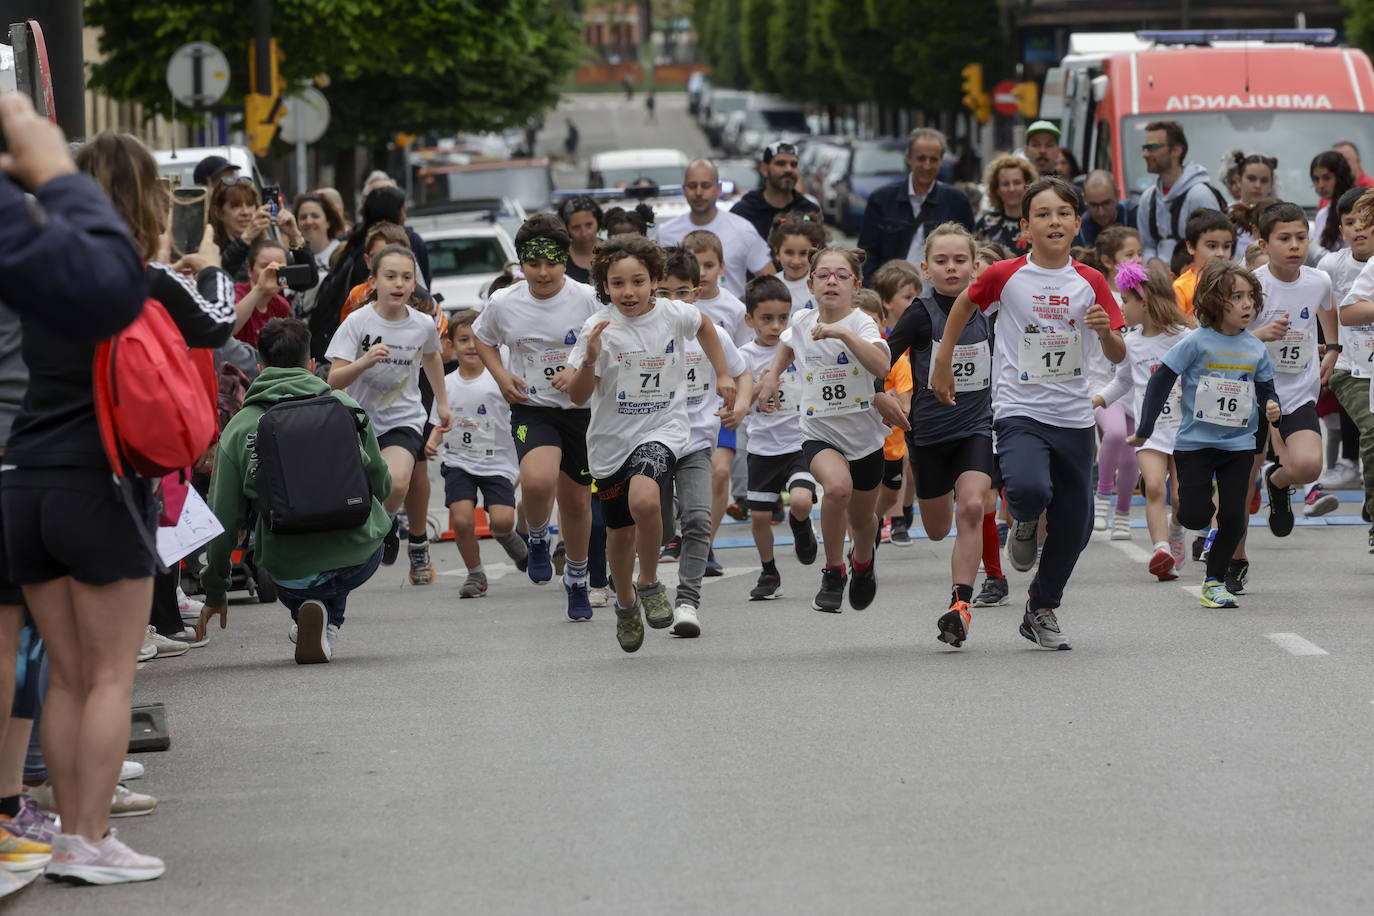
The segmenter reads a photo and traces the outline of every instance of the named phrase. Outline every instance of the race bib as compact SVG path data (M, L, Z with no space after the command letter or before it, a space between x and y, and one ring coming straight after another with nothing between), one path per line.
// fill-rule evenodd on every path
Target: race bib
M1347 355L1351 363L1351 375L1358 378L1374 378L1374 326L1363 326L1346 328L1349 342L1349 351Z
M1252 382L1204 375L1199 377L1195 392L1194 407L1196 419L1223 426L1244 427L1248 424L1254 405L1254 392Z
M461 416L454 416L452 429L445 434L444 441L446 448L466 456L477 458L491 458L495 451L495 430L490 417L484 415L475 417Z
M870 407L873 393L873 377L854 362L835 363L824 357L810 357L804 371L801 411L807 417L828 417L866 410Z
M1310 366L1316 347L1316 330L1314 325L1301 330L1289 330L1282 339L1265 343L1276 372L1295 374L1305 372Z
M676 395L680 381L677 377L679 370L676 354L636 351L620 354L619 360L620 366L617 379L617 411L623 414L643 414L665 409Z
M1181 383L1176 381L1158 415L1155 422L1155 429L1177 429L1181 424L1182 407L1181 396ZM1143 392L1137 392L1134 416L1139 419L1143 412Z
M987 341L981 341L975 344L957 345L953 349L952 368L955 392L981 391L990 387L991 363L991 356ZM937 353L942 341L932 341L932 357ZM934 364L933 357L930 368L933 378Z
M709 362L701 350L688 350L685 356L685 371L686 383L685 388L689 403L694 405L700 403L701 399L710 393L712 372Z
M568 367L572 347L544 349L540 351L526 353L524 360L525 366L524 378L527 384L527 393L532 396L541 395L560 394L551 383L554 376L561 370Z
M781 375L778 381L778 391L774 398L774 414L785 413L796 413L799 409L797 396L798 378L799 374L795 366L789 366ZM755 413L762 413L761 405L757 401L754 409Z
M1082 340L1081 333L1076 327L1065 332L1043 333L1021 332L1018 359L1018 376L1022 384L1042 384L1066 382L1081 378L1083 373Z

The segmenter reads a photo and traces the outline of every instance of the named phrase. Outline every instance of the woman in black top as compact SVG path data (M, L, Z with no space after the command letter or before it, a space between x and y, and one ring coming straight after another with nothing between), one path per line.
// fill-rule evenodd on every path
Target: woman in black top
M1021 232L1022 196L1025 188L1039 177L1033 164L1020 157L1005 154L993 160L984 172L988 198L992 208L978 217L973 233L978 240L1001 243L1018 256L1029 251L1029 242Z
M559 208L559 214L567 229L572 240L566 270L566 277L585 284L591 284L590 270L593 253L602 221L602 210L591 197L572 197Z
M228 173L215 179L212 184L209 220L214 230L215 242L221 251L223 269L237 282L247 282L247 263L249 250L254 242L264 236L274 224L288 253L289 264L308 265L312 273L318 274L312 249L297 225L294 215L284 207L280 207L276 219L272 218L269 203L261 202L258 190L249 177Z

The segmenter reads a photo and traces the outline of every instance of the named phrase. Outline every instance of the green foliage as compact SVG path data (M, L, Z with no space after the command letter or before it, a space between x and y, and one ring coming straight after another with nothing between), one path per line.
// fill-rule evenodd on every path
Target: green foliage
M751 88L772 93L781 89L779 80L769 61L769 24L778 4L777 0L742 0L739 28L741 45L741 63Z
M1345 35L1350 44L1362 48L1368 52L1374 52L1374 0L1342 0L1342 5L1348 13L1345 23Z
M326 74L332 83L324 90L333 111L330 133L337 141L372 142L396 132L480 131L523 122L557 103L560 86L587 53L578 24L563 0L435 0L401 7L358 0L273 0L271 29L284 55L280 74L289 85ZM115 99L142 103L149 116L171 113L164 72L169 54L184 41L201 40L216 44L230 59L232 74L227 104L239 102L249 88L249 44L252 34L251 4L241 0L85 0L85 24L101 30L100 49L105 59L90 67L89 82Z
M712 42L707 56L713 70L712 81L718 86L741 89L749 88L749 80L743 66L741 40L739 25L742 11L742 0L710 0L710 15L713 21Z

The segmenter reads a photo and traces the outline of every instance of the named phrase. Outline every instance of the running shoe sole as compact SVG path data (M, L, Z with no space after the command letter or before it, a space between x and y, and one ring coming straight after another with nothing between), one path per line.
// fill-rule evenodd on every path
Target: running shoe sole
M617 624L616 634L619 645L625 652L630 653L636 652L643 644L645 630L641 616L640 606L637 601L634 607L628 609L616 608Z
M294 660L299 664L319 664L326 663L330 660L322 648L322 644L327 618L324 606L319 601L307 600L298 608L297 619L298 628Z
M1336 510L1340 503L1339 497L1332 493L1324 493L1312 503L1304 507L1304 515L1308 517L1316 517L1324 515Z
M968 637L968 622L957 608L952 608L939 618L937 625L939 630L938 640L948 644L955 648L959 648Z
M990 582L995 580L985 580L983 588L972 603L972 607L979 608L1006 606L1009 602L1009 589L1005 579L1001 579L1002 586L995 594L988 591Z
M165 874L165 866L157 869L136 870L123 868L79 865L63 865L59 873L54 873L51 863L45 875L50 880L77 886L96 885L100 886L154 880Z
M1168 550L1157 550L1149 561L1148 568L1149 573L1155 576L1161 581L1171 581L1178 578L1175 568L1176 564L1174 558Z
M669 631L671 635L682 638L695 638L700 635L701 629L699 621L694 615L690 617L679 617L675 614L675 619Z
M1036 533L1038 528L1038 521L1023 522L1018 520L1013 527L1007 541L1008 558L1015 569L1022 572L1028 571L1034 566L1037 555Z
M1294 525L1294 519L1291 503L1291 492L1286 488L1279 488L1272 484L1272 475L1277 470L1277 466L1270 469L1264 478L1264 484L1269 496L1270 508L1268 523L1271 532L1277 537L1287 537L1291 532Z

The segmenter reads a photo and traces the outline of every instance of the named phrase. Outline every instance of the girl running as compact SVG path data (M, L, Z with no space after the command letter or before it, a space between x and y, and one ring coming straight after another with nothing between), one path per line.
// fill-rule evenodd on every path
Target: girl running
M1169 278L1159 267L1147 270L1136 261L1127 261L1119 267L1114 278L1123 300L1122 313L1128 326L1140 328L1125 335L1127 358L1108 385L1093 397L1093 406L1100 412L1134 391L1134 415L1138 415L1149 378L1158 369L1165 354L1195 325L1178 307ZM1175 524L1166 528L1165 501L1165 476L1178 480L1171 456L1181 417L1180 389L1175 385L1162 409L1153 436L1136 450L1146 498L1146 517L1154 550L1147 569L1161 581L1175 580L1184 558L1184 531L1177 521L1177 485L1175 489Z
M878 523L874 511L884 467L882 446L888 431L872 407L875 379L887 376L890 365L889 351L875 322L852 306L860 281L864 251L828 247L812 257L810 289L818 308L797 313L783 334L772 366L761 375L757 400L763 413L774 411L780 375L794 362L803 377L800 406L803 453L813 475L825 492L821 517L826 563L813 609L839 613L843 600L846 577L843 549L847 529L853 545L849 558L853 575L848 596L852 609L868 608L876 595L873 543Z
M808 285L811 258L815 251L826 247L828 235L822 224L809 213L794 212L781 213L775 220L768 241L774 258L781 266L781 277L791 296L792 312L816 307Z
M1124 442L1134 426L1129 415L1131 410L1126 403L1116 402L1095 411L1096 424L1101 435L1098 457L1098 479L1094 502L1094 530L1107 531L1115 493L1115 514L1110 518L1111 540L1130 539L1130 511L1138 470L1135 452ZM1094 243L1094 254L1119 303L1122 299L1113 279L1119 266L1130 261L1139 261L1142 251L1139 233L1134 229L1113 226L1101 232ZM1098 347L1085 369L1090 391L1103 391L1113 379L1111 364L1102 356Z

